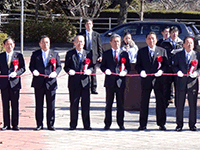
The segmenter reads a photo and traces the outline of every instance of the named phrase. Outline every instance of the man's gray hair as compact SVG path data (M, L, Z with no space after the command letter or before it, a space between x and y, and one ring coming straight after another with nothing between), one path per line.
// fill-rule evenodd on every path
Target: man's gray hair
M117 34L113 34L112 36L111 34L110 41L110 42L115 38L120 38L121 41L121 36Z
M86 38L82 35L76 35L74 38L73 42L79 37L83 37L84 39Z

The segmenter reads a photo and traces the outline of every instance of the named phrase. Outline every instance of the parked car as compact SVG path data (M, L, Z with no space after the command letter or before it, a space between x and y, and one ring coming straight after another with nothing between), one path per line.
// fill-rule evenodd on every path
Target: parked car
M119 34L122 38L125 32L130 32L133 38L133 39L139 48L146 46L145 37L146 39L146 34L152 31L154 31L157 35L158 39L162 38L161 30L166 26L170 26L168 27L174 26L178 27L179 31L179 36L182 40L183 39L187 36L193 36L195 41L195 49L199 51L200 51L200 33L193 23L173 22L162 22L154 21L156 22L150 21L143 21L145 22L138 21L134 21L136 22L131 22L116 26L110 30L106 31L106 32L101 34L101 38L103 50L106 50L110 48L110 36L115 33Z

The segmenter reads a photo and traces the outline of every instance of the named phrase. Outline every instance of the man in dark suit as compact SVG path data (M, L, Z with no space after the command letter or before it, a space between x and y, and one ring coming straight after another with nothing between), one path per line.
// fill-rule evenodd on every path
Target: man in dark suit
M24 59L22 55L22 54L13 51L15 46L14 40L13 39L9 37L3 41L3 46L5 47L6 51L0 54L0 75L8 75L8 77L1 77L0 80L0 85L1 93L3 108L3 118L4 124L3 128L0 129L3 130L11 129L10 124L10 102L11 100L12 116L12 122L13 130L19 130L18 124L19 120L19 92L21 88L21 79L19 76L23 74L25 71L25 66Z
M183 126L183 115L184 107L186 96L187 93L188 97L188 101L190 110L189 111L189 127L191 131L197 131L197 129L195 125L196 124L197 112L197 97L199 88L198 77L199 73L200 75L200 53L196 51L192 50L194 49L194 41L193 37L186 37L184 40L184 45L183 43L184 48L183 51L177 53L174 58L174 62L173 69L174 73L177 73L178 79L177 77L176 88L176 120L177 126L175 130L177 131L181 131ZM197 65L194 64L194 61L196 61ZM187 73L187 76L183 76L186 75Z
M86 130L93 130L90 126L90 83L89 74L90 76L93 70L92 56L92 52L87 51L83 49L85 42L84 36L80 35L77 35L74 39L74 41L75 49L71 50L72 51L67 52L65 59L65 64L64 68L65 72L69 73L68 84L69 91L70 105L70 126L69 130L75 130L77 126L78 117L79 103L81 97L81 102L82 118L85 131ZM81 72L85 72L83 74L79 73Z
M102 60L102 49L100 35L98 32L94 31L93 30L93 21L91 19L87 19L85 23L85 28L87 29L82 32L78 34L81 35L83 35L85 38L85 44L84 49L88 51L92 51L92 61L94 65L94 68L92 73L96 73L97 64L98 60L100 63ZM91 93L94 94L98 94L97 90L96 92L97 86L97 82L96 75L92 75L90 76L91 80Z
M170 32L170 28L171 27L167 26L163 28L161 32L161 33L163 37L164 38L159 39L156 44L157 46L161 46L162 42L163 42L169 38L170 37L169 30Z
M42 36L39 43L41 49L34 51L31 57L29 69L33 74L32 87L34 87L36 104L36 120L37 126L35 130L39 130L43 129L43 113L44 95L46 96L47 112L47 124L48 130L55 130L54 126L55 118L55 99L57 86L57 82L56 78L59 73L60 73L61 69L61 65L60 58L57 52L55 52L52 50L50 50L50 40L48 36Z
M117 123L121 131L125 129L124 124L124 92L126 85L126 79L125 75L130 71L130 64L129 57L127 52L120 49L121 43L121 37L117 34L113 34L110 38L111 49L104 52L102 62L100 68L103 73L104 71L106 75L105 79L104 86L106 89L106 102L105 115L105 119L104 121L105 125L104 129L109 131L112 121L112 105L114 100L114 96L116 93L117 110ZM117 75L113 75L112 73L117 73Z
M169 66L167 70L167 73L172 73L172 60L174 56L177 52L181 51L183 47L183 41L178 37L179 33L179 29L175 26L171 26L173 27L170 27L170 37L166 40L162 42L160 46L167 50L167 53ZM176 77L172 76L167 76L166 79L166 89L164 89L164 92L167 104L168 103L172 103L173 95L173 88L172 83L174 83L174 88L175 86L176 82ZM176 99L175 101L175 106L176 104Z
M146 35L146 42L148 46L143 48L138 51L137 59L135 69L136 67L137 72L140 73L141 79L141 91L142 89L141 96L140 117L139 121L140 123L138 130L145 130L147 125L148 115L149 103L150 95L153 88L155 90L154 91L156 99L156 117L157 125L159 126L159 130L166 130L165 124L166 122L166 103L164 97L163 91L164 85L164 79L162 75L166 70L168 66L167 58L167 54L166 50L160 47L156 46L157 38L156 34L153 32L151 32ZM160 61L160 66L158 60L159 56L161 58L162 56L162 61ZM151 76L147 76L147 74L155 74Z

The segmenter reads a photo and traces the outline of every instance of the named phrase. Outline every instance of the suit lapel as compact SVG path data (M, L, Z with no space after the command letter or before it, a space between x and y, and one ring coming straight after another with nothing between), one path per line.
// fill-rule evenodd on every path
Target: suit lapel
M7 66L8 69L7 58L6 52L4 52L4 56L3 59L5 59L1 62L5 62L6 65L4 66Z
M76 49L74 49L73 52L74 53L72 57L72 59L74 63L75 68L77 68L78 69L80 65L78 64L80 64L79 61L79 57L76 51Z

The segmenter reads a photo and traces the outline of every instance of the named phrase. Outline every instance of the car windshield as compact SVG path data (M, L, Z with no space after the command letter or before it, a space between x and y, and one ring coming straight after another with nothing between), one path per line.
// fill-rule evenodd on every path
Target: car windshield
M132 35L136 35L138 30L138 24L129 24L131 25L121 26L113 30L112 33L114 33L119 34L122 38L124 34L126 32L128 32Z
M191 26L187 26L188 30L190 31L192 35L195 35L200 34L198 30L195 26L196 25L189 25Z

